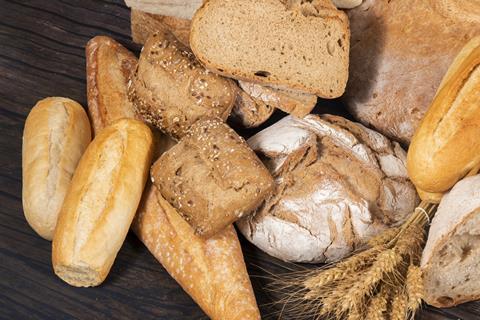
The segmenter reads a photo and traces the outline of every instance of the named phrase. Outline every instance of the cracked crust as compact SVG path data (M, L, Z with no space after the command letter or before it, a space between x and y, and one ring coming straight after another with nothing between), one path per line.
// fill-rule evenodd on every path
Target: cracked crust
M408 180L405 165L406 154L398 144L371 130L340 117L328 115L319 116L309 115L302 119L289 116L254 136L247 142L260 156L276 180L276 188L273 195L251 216L237 222L240 231L252 242L268 253L283 260L298 262L326 262L339 260L363 244L369 238L389 226L400 224L414 208L418 200L413 186Z
M193 125L187 135L178 144L162 155L152 168L152 179L162 195L171 203L194 229L197 234L207 238L217 233L241 217L250 214L271 193L273 186L273 181L268 171L242 138L219 119L201 119Z

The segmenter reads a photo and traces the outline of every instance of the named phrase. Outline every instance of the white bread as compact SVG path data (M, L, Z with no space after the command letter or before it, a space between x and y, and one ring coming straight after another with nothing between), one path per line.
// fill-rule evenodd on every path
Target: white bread
M347 16L341 11L337 10L329 0L308 2L296 1L261 0L210 0L199 9L193 18L190 36L190 45L197 58L211 71L233 78L268 85L276 85L283 89L288 88L317 95L324 98L335 98L343 94L348 76L349 42L350 35Z
M243 258L242 251L234 227L230 226L215 236L207 240L195 235L194 231L172 206L171 206L151 184L146 190L132 228L140 239L170 274L204 311L212 320L259 320L260 316Z
M28 223L40 236L48 240L52 240L59 213L66 194L71 182L72 176L80 158L91 140L91 131L88 118L82 106L70 99L58 97L51 97L38 101L27 117L23 134L22 157L22 198L24 213Z
M196 10L201 6L203 0L125 0L126 4L133 9L155 14L167 16L171 16L183 19L191 19Z
M476 35L480 35L480 2L476 0L397 0L393 1L365 0L360 7L347 11L350 21L352 36L351 40L350 75L345 95L345 102L350 112L357 120L398 141L408 144L428 108L445 73L455 57L464 45Z
M136 57L128 50L111 38L104 36L96 36L87 43L85 51L86 56L88 108L95 136L99 133L105 126L121 118L135 118L132 103L128 100L126 88L129 80L135 69L137 62Z
M480 299L480 174L460 180L443 198L431 224L427 242L423 252L421 263L424 282L424 299L428 304L438 307L449 307L469 301Z
M480 165L480 35L467 43L457 56L448 70L441 83L434 99L412 140L408 155L408 171L414 185L422 191L422 195L430 193L442 193L447 191L458 181L474 168Z
M74 286L95 286L104 281L127 234L140 201L147 177L152 155L153 137L149 127L137 120L129 119L121 119L103 130L91 143L82 157L76 170L60 213L53 241L52 258L54 271L61 279Z
M308 115L303 119L288 116L247 140L253 150L257 152L275 178L276 190L254 214L236 222L239 229L247 239L269 254L286 261L303 262L327 262L339 260L360 247L371 237L390 226L402 223L418 202L414 187L408 179L406 169L406 152L396 143L390 141L380 134L340 117L328 115Z

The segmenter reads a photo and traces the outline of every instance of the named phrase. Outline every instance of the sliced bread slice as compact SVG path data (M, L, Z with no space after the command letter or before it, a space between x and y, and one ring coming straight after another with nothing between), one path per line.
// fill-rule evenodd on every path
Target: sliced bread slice
M472 177L466 178L457 183L449 193L443 197L429 231L428 239L423 253L421 263L425 288L424 299L428 304L438 307L449 307L472 300L480 299L480 174Z
M335 8L329 0L298 1L260 0L209 0L199 9L193 18L190 37L191 48L200 61L210 70L232 78L293 89L314 94L324 98L334 98L343 95L348 76L349 46L350 35L348 21L346 14Z
M185 19L191 19L196 10L201 6L203 0L125 0L126 5L130 8L143 11L149 13L175 17Z

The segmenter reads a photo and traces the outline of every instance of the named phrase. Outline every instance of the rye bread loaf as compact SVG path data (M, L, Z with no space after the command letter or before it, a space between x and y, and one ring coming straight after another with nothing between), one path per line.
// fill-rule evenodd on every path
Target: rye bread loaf
M423 271L424 287L424 299L428 304L438 307L450 307L465 302L480 299L480 174L460 180L447 195L443 197L436 214L431 224L427 242L422 255L421 266Z
M347 16L341 11L337 10L329 0L317 0L313 2L268 0L210 0L199 9L193 18L190 37L190 45L197 58L210 70L236 79L293 89L314 94L324 98L335 98L343 94L348 76L349 43L350 39Z
M457 1L453 0L430 0L426 1L408 0L385 1L381 0L365 0L361 6L348 11L351 27L351 47L350 76L346 91L345 100L350 111L356 119L390 137L407 144L412 137L416 128L430 104L445 73L460 49L472 38L480 33L480 2L476 0Z
M380 134L341 117L328 115L308 115L303 119L288 116L249 139L248 143L259 156L275 178L276 188L273 195L252 215L238 221L237 225L245 237L267 253L283 260L298 262L327 262L339 260L358 248L367 240L387 227L402 223L418 202L413 184L408 179L406 169L406 153L398 143L390 141Z
M133 9L142 11L154 14L177 17L183 19L191 19L196 10L201 6L203 0L125 0L127 6Z
M235 123L239 124L243 127L248 128L253 128L259 126L269 119L275 110L274 107L267 104L263 100L256 99L251 96L240 88L237 92L237 95L234 107L232 111L230 119Z
M162 155L154 164L151 171L152 180L164 198L172 204L192 227L197 235L208 238L216 234L241 217L247 215L257 208L260 204L271 192L273 188L273 179L268 171L242 138L218 118L206 118L198 121L191 127L187 135L176 145Z
M167 30L162 30L151 35L145 44L140 56L137 69L129 84L129 97L133 104L136 111L145 120L176 139L180 138L185 135L190 126L201 117L217 117L225 121L232 110L236 96L236 86L233 81L212 73L201 66L188 48L175 38L173 34Z

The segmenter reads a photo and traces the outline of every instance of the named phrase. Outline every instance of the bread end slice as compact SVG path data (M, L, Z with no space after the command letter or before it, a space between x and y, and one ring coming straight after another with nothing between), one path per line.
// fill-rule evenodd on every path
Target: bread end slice
M323 6L316 1L293 5L276 0L212 0L207 2L198 10L193 19L190 37L191 48L200 61L209 69L220 74L237 79L292 89L317 95L324 98L336 98L343 94L348 76L349 46L350 36L348 20L345 14L331 6Z

